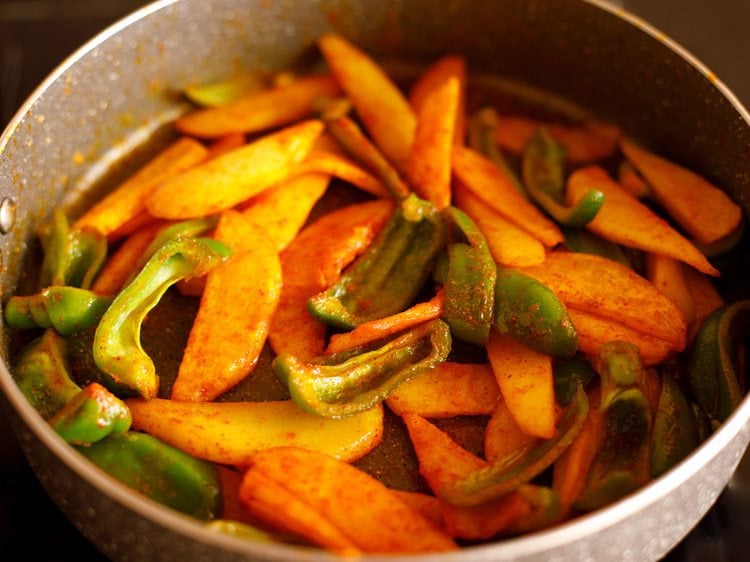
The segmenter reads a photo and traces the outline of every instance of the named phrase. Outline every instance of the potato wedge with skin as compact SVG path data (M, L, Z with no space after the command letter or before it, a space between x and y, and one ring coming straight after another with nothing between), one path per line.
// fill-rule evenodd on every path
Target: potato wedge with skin
M427 68L412 86L409 93L409 102L415 113L419 114L426 99L435 88L449 78L454 78L458 81L459 91L458 103L455 112L454 145L463 145L466 131L466 102L467 78L466 61L462 56L450 55L441 58Z
M674 259L656 254L648 253L646 257L646 276L654 285L658 289L673 302L682 312L687 325L691 324L695 316L695 303L688 289L681 263Z
M155 190L166 181L196 166L208 157L208 149L194 139L182 137L157 155L126 181L99 201L74 223L73 229L93 228L110 239L123 236L135 229L122 229L124 225L143 214L146 209L148 199Z
M215 140L209 147L209 151L207 159L215 158L231 151L245 144L246 140L244 133L231 133Z
M555 435L555 402L552 363L551 357L537 352L526 347L510 338L492 330L487 346L488 357L504 401L514 421L521 431L531 436L549 439Z
M252 198L241 206L241 213L244 218L258 227L272 240L277 251L281 252L291 243L307 220L311 210L327 189L330 179L329 175L309 173L295 177L268 189Z
M349 183L362 190L382 198L391 198L390 192L381 181L359 165L345 156L329 150L316 148L311 153L297 168L297 173L305 175L310 173L330 175Z
M288 84L256 92L252 92L224 105L197 110L175 120L175 128L182 133L193 136L207 138L216 138L236 133L254 133L284 125L303 119L312 114L314 101L321 97L334 97L340 94L340 87L332 76L325 74L300 78Z
M267 337L271 321L280 297L282 282L281 265L276 247L263 231L236 211L222 212L213 238L227 244L233 252L229 258L208 274L199 309L194 321L172 391L171 399L186 401L209 401L235 386L251 373L256 364Z
M644 179L638 173L632 165L625 159L618 167L617 174L617 181L622 188L635 198L640 199L647 197L649 193L649 188Z
M533 443L538 439L522 431L516 423L504 400L500 399L493 410L485 431L484 442L484 450L485 458L490 462L504 457Z
M666 341L677 351L684 349L686 326L681 312L671 301L657 290L651 283L628 268L608 259L593 255L568 252L554 252L549 254L542 265L518 269L548 286L568 307L614 321L628 328Z
M269 341L276 354L289 353L304 361L323 354L325 347L326 325L308 313L307 304L308 299L337 281L343 268L366 249L393 211L393 202L384 199L351 206L329 213L302 231L281 255L283 285L279 305L271 323Z
M518 192L504 172L489 160L474 150L463 147L454 147L452 163L454 174L466 188L505 218L536 238L548 247L553 247L564 240L561 230L535 206L527 200Z
M395 414L402 415L408 412L417 414L423 417L432 418L450 417L462 415L487 415L492 411L500 396L499 389L489 366L484 364L470 364L446 362L440 364L430 371L422 374L402 384L387 398L386 403Z
M407 163L406 176L416 194L433 203L440 211L451 204L451 158L456 127L456 118L460 96L460 86L457 78L448 77L446 81L436 85L424 100L417 117L417 126L411 151Z
M255 474L260 474L276 483L318 514L319 519L329 523L349 538L360 551L367 553L411 553L451 551L457 548L454 542L417 511L406 504L382 483L366 473L346 463L324 454L292 447L284 447L263 451L253 455L240 492L243 503L258 488L247 481Z
M339 420L333 420L304 412L291 401L259 402L180 402L172 400L156 399L148 401L132 399L126 401L133 417L133 428L150 434L196 457L222 464L246 467L254 453L269 448L283 446L295 446L323 452L346 461L356 460L378 445L382 437L383 410L380 406L366 412Z
M647 180L651 192L657 201L667 212L687 233L698 241L708 245L729 235L739 226L742 219L742 212L740 207L730 199L728 195L697 174L664 158L643 149L627 139L622 139L620 145L623 152L628 159Z
M644 332L635 330L626 326L611 318L606 318L585 312L572 307L568 307L569 314L578 334L579 351L598 358L601 346L610 341L627 341L637 346L642 360L647 364L658 364L674 353L675 348L673 343Z
M306 157L323 129L323 124L316 120L310 120L273 133L195 167L160 184L149 196L146 205L149 212L156 217L179 219L198 217L213 214L229 208L292 176L298 163Z
M440 500L435 496L423 493L406 491L393 489L392 492L402 501L416 511L418 511L423 517L429 521L438 529L442 531L446 531L442 515Z
M588 122L577 125L568 125L560 123L541 122L527 117L504 115L499 117L495 134L495 140L500 147L515 155L521 155L535 131L541 126L546 127L558 142L562 144L565 150L567 160L573 163L579 164L592 162L612 156L616 151L621 132L619 128L610 124L598 122Z
M439 291L431 300L413 305L408 309L394 315L364 323L359 325L349 332L345 332L331 336L326 352L328 354L334 353L355 347L368 344L378 340L398 333L428 321L439 318L443 311L443 292Z
M720 274L709 262L706 257L685 238L646 206L624 190L601 168L596 165L576 170L569 178L566 196L569 204L574 204L592 188L599 190L605 195L605 201L598 213L586 228L602 238L623 245L674 258L690 265L704 273L716 276Z
M498 264L510 267L521 267L542 264L546 254L544 245L536 238L507 219L460 183L456 181L453 192L455 204L468 215L474 221L485 236L491 253L494 259Z
M400 170L405 170L415 133L417 120L407 100L379 65L369 56L341 36L330 34L318 38L318 45L333 74L351 101L369 133L385 156Z

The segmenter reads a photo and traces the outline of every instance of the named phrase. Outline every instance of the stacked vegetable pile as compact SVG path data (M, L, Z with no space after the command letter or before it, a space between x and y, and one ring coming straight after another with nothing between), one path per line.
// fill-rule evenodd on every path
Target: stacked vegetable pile
M12 297L4 309L9 326L46 330L20 354L14 370L20 388L56 432L110 474L148 496L226 532L259 540L308 542L338 553L443 551L472 542L544 528L623 497L677 464L730 415L743 396L739 339L746 331L750 301L725 305L709 278L720 273L706 257L729 250L743 235L741 208L703 178L636 145L614 126L589 119L577 121L502 114L479 94L470 99L465 62L455 55L438 60L413 83L407 100L378 64L341 37L329 35L317 42L331 73L300 77L282 73L269 88L248 77L189 89L188 96L205 107L175 121L181 137L70 224L61 210L40 236L44 253L38 294ZM173 385L166 385L141 343L141 325L174 284L180 293L201 298ZM392 416L408 434L426 492L395 490L352 464L377 448ZM268 343L273 351L273 370L286 387L288 400L226 402L225 394L252 376ZM482 415L483 450L470 452L433 420ZM66 347L87 331L92 336L83 353L92 366L85 381L68 363ZM338 207L326 192L331 180L369 195Z

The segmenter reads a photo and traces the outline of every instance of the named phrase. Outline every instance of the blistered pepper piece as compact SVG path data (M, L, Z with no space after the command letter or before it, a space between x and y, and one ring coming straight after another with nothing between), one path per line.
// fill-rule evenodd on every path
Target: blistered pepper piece
M304 410L327 417L338 418L364 412L383 400L400 384L446 360L451 348L451 338L448 326L439 319L417 327L393 339L376 349L366 350L356 348L305 362L285 354L278 356L273 363L274 371L288 386L294 401Z
M67 286L49 286L36 295L11 297L6 305L4 314L6 322L13 327L25 329L40 327L45 328L54 327L56 331L62 335L68 335L96 325L112 302L113 297L98 295L88 290Z
M66 362L66 343L54 330L47 330L43 336L29 344L22 352L13 371L13 375L22 393L43 418L48 419L53 415L82 389L72 380Z
M553 366L555 394L558 403L562 406L567 406L573 399L579 385L585 389L591 380L597 376L595 371L587 361L578 357L575 357L567 361L557 364Z
M123 433L129 430L132 418L129 410L125 403L102 386L97 383L91 383L68 401L49 421L52 428L64 439L68 442L75 445L87 445L98 441L112 434Z
M410 195L401 202L389 221L367 250L340 279L337 283L310 299L307 304L310 313L329 324L342 328L351 329L364 322L386 317L406 309L414 299L429 275L439 252L445 245L446 227L441 215L431 203Z
M706 318L695 337L689 360L687 375L687 385L693 399L715 425L726 420L742 400L742 394L735 364L738 359L736 355L741 347L738 343L750 333L750 300L744 300L718 309Z
M514 270L499 268L497 275L493 325L496 330L539 352L556 358L565 359L573 356L577 349L577 333L564 305L548 287L526 275Z
M226 245L214 240L197 238L177 238L166 243L150 259L133 281L119 293L99 323L94 339L93 353L96 364L102 373L102 380L112 391L138 395L147 399L155 397L158 390L158 380L153 362L140 345L140 331L142 322L146 315L159 301L166 290L180 279L205 275L225 259L230 252Z
M211 464L194 458L146 434L130 432L111 435L88 446L77 448L80 453L111 476L144 495L175 510L202 520L213 519L221 514L221 488L216 468Z
M462 211L454 207L449 207L443 212L448 220L468 243L456 242L448 245L448 264L444 286L444 310L442 318L449 326L454 337L480 345L487 343L492 322L494 305L497 268L484 236L471 219Z

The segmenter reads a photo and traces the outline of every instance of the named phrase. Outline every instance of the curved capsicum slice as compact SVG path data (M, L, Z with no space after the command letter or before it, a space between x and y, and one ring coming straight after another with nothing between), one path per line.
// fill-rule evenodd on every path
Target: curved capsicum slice
M496 330L539 352L556 358L565 359L572 357L576 352L578 345L577 333L564 305L556 295L547 287L533 278L514 270L498 268L495 291L495 303L493 325Z
M439 252L444 246L447 230L441 215L434 205L411 194L401 202L389 221L369 248L333 286L308 300L308 310L315 316L327 323L342 328L351 329L362 323L392 315L407 308L414 299L429 275Z
M199 238L177 238L166 243L150 259L133 281L120 292L100 321L94 339L93 353L96 364L102 373L102 380L110 390L127 394L136 394L147 399L155 397L158 390L158 380L153 362L140 345L140 331L142 322L146 315L159 301L166 290L180 279L205 275L224 260L230 252L227 246L217 241Z
M451 348L451 339L449 327L441 320L435 320L408 331L376 349L357 348L303 362L292 356L284 354L278 356L273 363L274 371L288 386L293 399L302 408L312 413L332 418L338 418L356 414L368 410L386 398L400 384L446 360Z
M588 190L573 207L566 207L559 202L563 199L565 184L564 166L565 162L565 150L544 127L540 127L532 136L524 151L522 162L522 175L525 186L531 198L559 223L569 226L578 227L585 226L595 217L604 202L604 193L594 189Z
M448 263L444 284L444 310L442 318L449 326L454 337L482 346L487 343L492 322L494 305L497 268L484 236L471 219L462 211L454 207L449 207L443 212L447 219L468 243L458 242L449 244L447 249Z
M4 313L5 319L9 326L25 329L41 327L46 328L54 327L56 331L62 335L68 335L93 326L99 321L113 300L113 297L99 295L88 290L69 286L51 286L44 289L37 294L28 296L15 296L8 300Z
M111 435L91 445L77 448L80 453L113 477L148 497L173 509L202 520L213 519L221 514L221 489L217 470L212 464L197 459L146 434L129 432Z
M740 348L739 342L750 333L750 300L744 300L723 307L715 311L705 319L695 337L689 360L687 376L687 386L694 401L711 420L714 426L726 420L743 398L735 365L737 361L736 354Z
M91 383L68 401L49 421L52 428L64 439L68 442L75 445L87 445L98 441L111 434L123 433L129 430L132 418L129 409L126 404L103 387L97 383Z
M42 337L32 342L23 350L16 363L13 371L13 375L21 391L30 403L40 414L44 419L49 419L72 398L79 393L81 389L72 379L69 372L66 359L66 342L53 330L47 330Z

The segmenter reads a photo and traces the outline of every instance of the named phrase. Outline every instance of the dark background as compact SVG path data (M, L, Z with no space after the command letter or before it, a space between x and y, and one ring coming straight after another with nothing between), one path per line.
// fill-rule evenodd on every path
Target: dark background
M0 0L0 129L8 122L20 104L53 68L85 41L114 21L146 3L138 0ZM48 561L77 560L100 560L104 558L67 520L47 496L32 474L3 416L0 411L0 559ZM624 6L652 23L694 53L725 82L746 105L750 106L750 0L625 0L612 2ZM721 562L748 559L745 546L750 534L750 462L746 461L717 504L695 530L668 557L669 561Z

